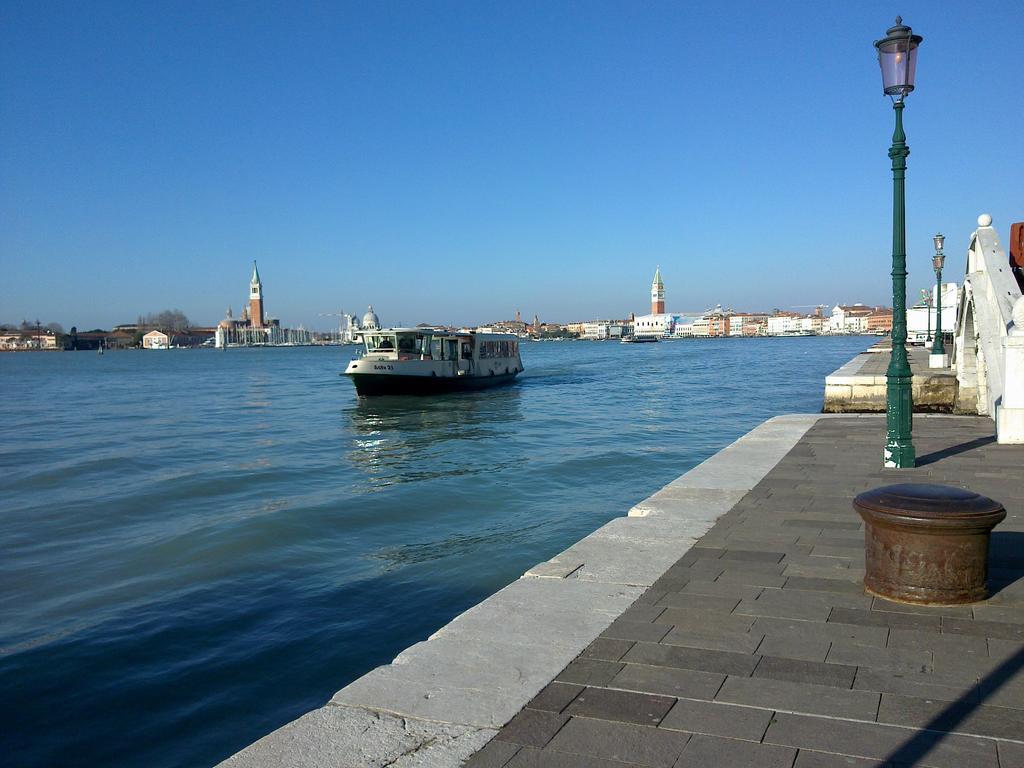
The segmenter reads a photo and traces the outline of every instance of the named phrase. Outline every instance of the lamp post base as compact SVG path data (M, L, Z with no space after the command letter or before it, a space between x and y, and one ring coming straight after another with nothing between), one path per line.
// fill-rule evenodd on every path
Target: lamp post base
M938 354L933 352L929 354L929 368L935 369L942 368L949 368L950 364L950 356L944 353Z

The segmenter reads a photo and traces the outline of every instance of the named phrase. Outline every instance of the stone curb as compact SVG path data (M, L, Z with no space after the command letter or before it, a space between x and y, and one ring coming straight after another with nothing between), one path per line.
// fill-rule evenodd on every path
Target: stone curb
M376 668L335 694L329 703L272 732L220 764L226 768L282 766L368 768L426 766L436 768L457 766L481 747L693 545L782 459L823 414L778 416L767 421L629 510L628 516L615 519L451 621L428 639L403 651L391 664Z

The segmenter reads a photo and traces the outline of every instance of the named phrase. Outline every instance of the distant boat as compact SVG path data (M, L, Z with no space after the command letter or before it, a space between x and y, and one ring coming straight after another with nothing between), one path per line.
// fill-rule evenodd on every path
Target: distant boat
M628 335L621 338L620 343L625 344L658 342L659 338L657 336L645 335L635 336L637 335Z

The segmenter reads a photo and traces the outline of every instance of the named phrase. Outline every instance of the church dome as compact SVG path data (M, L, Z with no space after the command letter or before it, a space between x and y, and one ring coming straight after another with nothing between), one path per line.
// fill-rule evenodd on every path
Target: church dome
M368 307L368 311L363 315L362 324L363 329L380 329L380 322L378 316L375 314L372 305Z

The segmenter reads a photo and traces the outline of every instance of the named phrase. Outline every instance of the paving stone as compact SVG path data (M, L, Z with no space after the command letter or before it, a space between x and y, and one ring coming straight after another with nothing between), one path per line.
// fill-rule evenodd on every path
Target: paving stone
M573 717L549 744L548 750L575 753L659 768L671 768L689 740L689 734L661 730L653 727L600 720L582 717Z
M634 606L641 606L645 605L650 606L654 606L669 590L651 589L649 588L635 601Z
M1024 682L1018 677L1008 682L986 679L979 682L978 688L979 698L986 704L1017 709L1024 709Z
M793 768L890 768L891 764L886 761L882 761L865 758L860 758L812 751L801 749L798 753L796 761Z
M691 548L687 554L694 557L706 560L711 560L720 558L725 551L724 549L703 546L699 543Z
M703 580L713 580L720 574L726 570L726 564L716 560L698 560L690 565L688 569L690 578L695 578Z
M927 672L933 669L931 652L914 648L880 648L851 643L841 640L835 640L832 645L826 660L830 663L898 671Z
M979 701L979 694L976 682L930 673L921 673L863 668L858 668L853 687L854 689L872 691L883 693L894 693L953 701L960 700Z
M621 670L623 665L619 663L587 658L578 658L567 666L565 670L558 674L556 679L562 682L575 683L583 685L605 685Z
M652 605L634 604L621 615L620 619L631 621L644 622L654 622L665 609Z
M745 598L756 598L761 592L763 588L759 586L717 581L697 580L690 580L681 591L685 594L695 594L733 598L737 600Z
M554 712L531 709L524 709L502 728L500 732L494 737L495 740L513 742L521 745L537 747L543 747L568 720L568 716Z
M771 572L772 573L736 568L730 568L722 571L717 575L716 581L723 584L727 583L765 587L782 588L787 578L779 573Z
M831 640L814 637L797 637L767 634L755 650L762 655L821 662L825 661L831 646Z
M757 600L741 600L734 613L779 618L825 621L832 610L832 603L827 600L830 596L813 593L787 593L783 590L765 591Z
M1013 640L1024 642L1024 623L1016 625L1002 622L944 618L942 622L942 633L973 635L994 638Z
M1003 605L981 604L973 607L973 617L977 620L992 621L1016 624L1024 623L1024 607L1017 605L1009 606Z
M479 751L468 759L463 768L501 768L520 750L520 745L510 742L493 739Z
M661 644L675 645L743 653L754 653L758 649L763 637L760 633L754 634L743 632L716 630L684 630L675 627L661 640Z
M715 697L716 701L720 701L784 711L865 720L875 720L881 694L867 691L847 690L842 688L758 677L746 678L729 676Z
M729 652L645 643L637 643L622 659L626 662L666 667L672 667L746 676L751 673L759 660L759 656Z
M1022 644L1014 641L995 638L987 638L986 643L990 658L996 659L1002 661L1010 658L1022 652ZM975 636L959 635L950 635L946 634L941 636L952 640L961 638L975 640Z
M1024 744L1001 741L998 744L998 751L1000 768L1024 768Z
M784 589L788 590L792 589L809 591L836 592L861 596L865 595L863 584L846 580L830 578L791 576L787 579Z
M841 580L861 585L863 584L864 573L863 569L847 567L838 567L834 565L809 565L801 563L788 562L784 575L791 577L824 578L830 580Z
M627 640L622 640L609 637L598 637L581 653L581 657L599 659L610 661L617 661L633 646L633 641Z
M588 687L584 692L580 693L564 712L570 715L633 723L641 725L658 725L676 700L671 697L626 691Z
M669 628L663 624L659 624L648 622L638 622L619 619L612 623L601 635L606 638L634 641L640 640L650 642L657 642L668 633Z
M764 738L765 743L782 745L825 752L940 768L998 768L995 742L985 738L922 731L887 725L856 722L782 713L777 712Z
M972 635L959 635L899 628L892 628L889 633L887 647L898 649L916 649L955 655L959 657L968 656L988 656L988 645L986 638Z
M1024 710L982 705L972 702L931 700L891 694L883 694L878 714L878 721L939 731L964 733L1006 739L1021 739L1024 735Z
M848 559L854 562L863 562L864 555L863 546L830 546L820 545L813 548L811 554L814 557L833 557L837 558Z
M561 712L578 694L584 690L584 686L558 682L553 682L544 687L528 704L528 708L557 712Z
M713 699L725 679L725 675L691 670L630 664L626 664L623 670L609 683L609 687L649 693L709 700Z
M504 768L627 768L638 764L628 763L583 755L524 747L520 750Z
M876 611L852 608L836 607L832 611L828 619L830 623L842 623L866 626L898 627L940 630L940 618L937 614L932 616L916 614Z
M861 528L862 523L851 521L837 521L829 519L797 518L791 518L783 521L782 525L786 527L809 528L816 528L824 530L857 530Z
M760 742L771 718L771 712L761 709L680 698L659 725L661 729L670 729Z
M869 626L827 622L814 622L773 618L774 617L758 617L749 632L769 634L798 640L811 638L830 641L838 640L885 648L890 629L884 626Z
M695 735L690 740L676 764L676 768L707 768L711 766L727 766L731 768L791 768L797 751L793 749L705 735Z
M657 605L675 609L696 612L716 612L728 615L739 602L738 598L691 594L680 592L673 592L665 595Z
M780 680L849 689L852 685L857 667L767 656L763 656L753 673L753 677L761 677Z
M755 621L755 616L715 613L702 613L667 607L654 623L663 624L669 624L683 631L692 630L711 630L742 633L748 631Z
M894 613L905 613L929 616L949 616L955 618L973 618L973 608L969 606L928 606L893 602L880 597L875 596L872 603L872 610Z

